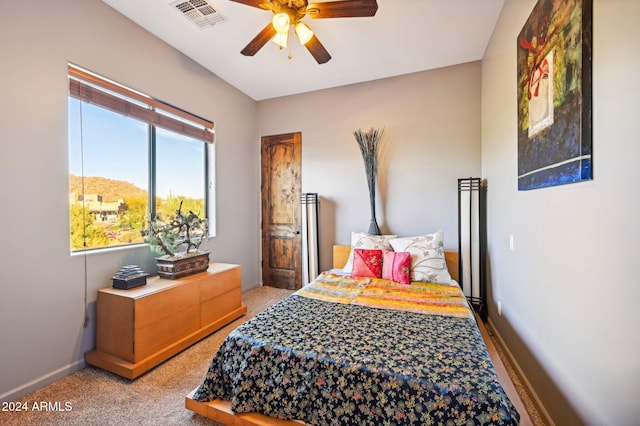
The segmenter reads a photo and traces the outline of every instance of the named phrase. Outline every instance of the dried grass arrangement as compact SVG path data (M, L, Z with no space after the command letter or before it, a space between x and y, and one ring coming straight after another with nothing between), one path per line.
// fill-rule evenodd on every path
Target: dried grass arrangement
M381 233L377 222L375 209L376 187L377 170L380 144L384 129L376 129L372 128L364 133L360 128L353 132L363 157L366 176L369 192L371 216L368 233L375 235L380 235Z

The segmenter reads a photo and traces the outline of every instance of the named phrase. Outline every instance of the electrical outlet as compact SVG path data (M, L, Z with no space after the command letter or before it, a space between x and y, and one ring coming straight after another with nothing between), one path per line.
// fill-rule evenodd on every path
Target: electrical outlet
M497 307L498 315L501 316L502 316L502 305L501 301L498 301L497 303Z
M514 237L512 233L510 236L509 234L509 246L510 250L514 251Z

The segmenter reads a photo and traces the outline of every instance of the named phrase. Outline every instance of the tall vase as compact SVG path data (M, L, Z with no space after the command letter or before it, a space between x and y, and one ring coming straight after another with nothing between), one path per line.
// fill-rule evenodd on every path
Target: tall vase
M359 129L353 133L355 137L363 157L365 171L369 193L371 215L368 233L375 235L381 234L376 218L375 211L375 203L377 170L378 152L379 144L383 131L372 128L367 132L363 132Z
M371 217L369 226L368 233L374 235L381 235L381 232L377 223L375 208L375 180L373 184L374 188L370 188L370 203Z
M375 216L374 216L370 219L369 230L368 228L368 233L374 235L381 235L381 232L377 223L376 220Z

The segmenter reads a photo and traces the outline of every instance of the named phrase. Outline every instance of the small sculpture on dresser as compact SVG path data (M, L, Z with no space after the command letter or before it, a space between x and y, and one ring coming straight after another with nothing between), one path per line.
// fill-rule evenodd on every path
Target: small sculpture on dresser
M137 265L126 265L119 270L112 279L113 287L119 289L129 289L141 286L146 285L146 279L149 274L148 274Z

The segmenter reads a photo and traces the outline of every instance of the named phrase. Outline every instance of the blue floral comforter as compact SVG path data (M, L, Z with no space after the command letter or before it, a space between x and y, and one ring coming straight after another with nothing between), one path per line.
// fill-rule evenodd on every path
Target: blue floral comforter
M367 425L484 424L507 425L518 423L519 415L501 387L477 325L473 319L410 312L336 303L312 299L294 294L241 325L227 337L213 359L204 382L194 393L195 401L230 400L236 413L257 412L281 419L301 420L310 425Z

